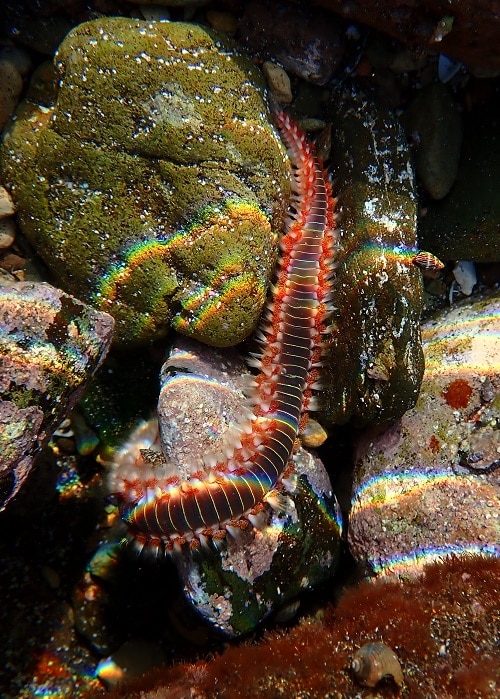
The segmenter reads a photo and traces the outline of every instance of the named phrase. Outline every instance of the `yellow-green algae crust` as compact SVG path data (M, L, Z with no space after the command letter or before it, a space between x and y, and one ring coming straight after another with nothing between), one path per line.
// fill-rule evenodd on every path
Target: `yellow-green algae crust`
M40 83L35 86L37 104L27 96L5 138L2 156L3 177L11 187L24 231L63 289L115 316L117 342L138 344L165 335L172 324L187 335L216 346L227 346L243 340L257 324L275 262L277 232L281 231L289 190L289 163L269 117L261 74L255 66L213 31L191 24L168 22L155 23L118 18L104 18L79 25L62 42L55 59L60 80L55 103L40 100Z

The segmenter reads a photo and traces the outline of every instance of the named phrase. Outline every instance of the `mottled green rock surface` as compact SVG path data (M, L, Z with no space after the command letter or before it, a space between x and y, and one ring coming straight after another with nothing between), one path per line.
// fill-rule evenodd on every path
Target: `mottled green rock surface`
M261 74L249 60L221 41L214 32L195 25L171 22L152 23L120 18L104 18L79 25L66 37L55 57L60 80L55 103L25 101L5 138L2 155L3 176L12 189L23 230L64 289L110 313L117 319L116 341L123 343L140 343L166 334L171 323L184 333L214 345L231 345L247 337L258 321L275 258L276 231L281 231L289 189L288 161L274 129L269 125ZM36 99L40 99L40 84L35 85Z
M268 524L250 532L242 531L238 540L228 539L221 552L202 557L195 552L187 551L185 557L173 557L183 584L185 597L193 607L208 623L228 636L236 637L250 632L269 615L295 600L304 592L333 577L338 564L341 547L341 526L340 512L331 488L327 473L318 457L300 448L294 460L296 482L291 492L286 485L282 493L288 508L287 512L271 511Z
M352 418L361 423L391 420L401 416L416 401L423 370L423 361L419 324L422 305L422 285L419 271L411 262L416 243L416 201L408 150L401 127L391 113L373 103L369 98L353 88L335 95L332 111L332 167L335 185L339 193L337 222L341 235L338 257L340 263L334 288L334 331L328 339L328 347L322 379L321 416L327 423L342 423Z

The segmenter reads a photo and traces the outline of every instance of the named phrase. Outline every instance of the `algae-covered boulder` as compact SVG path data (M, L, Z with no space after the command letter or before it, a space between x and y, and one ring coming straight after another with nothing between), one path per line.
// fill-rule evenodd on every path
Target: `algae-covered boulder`
M354 87L344 89L335 95L332 110L332 170L338 192L338 224L340 231L339 265L334 288L334 330L328 338L322 381L324 389L321 397L322 419L328 423L343 423L353 417L358 423L380 422L398 418L415 403L423 372L423 358L419 325L422 306L422 276L412 261L416 248L416 199L408 148L400 124L388 110L375 104L366 94Z
M275 262L276 234L281 230L289 189L288 161L278 137L270 124L261 75L252 63L211 31L192 24L136 21L124 18L103 18L82 24L69 33L55 56L60 88L40 104L40 84L35 84L36 97L27 96L5 138L2 156L3 177L12 190L24 232L64 289L116 317L116 340L122 343L139 343L166 335L169 326L210 344L222 346L238 343L255 328L265 299L267 285Z

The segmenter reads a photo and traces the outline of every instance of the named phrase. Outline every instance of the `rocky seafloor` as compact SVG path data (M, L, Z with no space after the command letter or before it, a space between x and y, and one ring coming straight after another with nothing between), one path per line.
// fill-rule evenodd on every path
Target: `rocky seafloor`
M393 0L374 3L225 1L148 3L111 1L26 3L5 3L0 39L0 405L0 695L5 698L58 697L496 697L500 690L500 481L500 221L499 198L500 17L494 3L428 0L415 7ZM278 508L265 509L258 524L208 551L142 554L126 543L113 491L112 463L140 451L172 460L183 478L221 445L243 409L249 371L244 360L256 347L254 333L271 290L290 194L290 162L272 119L277 104L308 132L332 178L339 232L332 325L326 338L318 406L294 456L294 476L284 478Z

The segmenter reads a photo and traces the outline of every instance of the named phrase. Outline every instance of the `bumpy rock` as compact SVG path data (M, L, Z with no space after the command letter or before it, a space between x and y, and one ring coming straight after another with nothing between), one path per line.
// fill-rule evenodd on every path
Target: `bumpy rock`
M374 104L366 95L353 88L335 95L332 110L332 169L339 195L339 225L341 236L334 302L338 312L333 316L334 330L327 340L328 346L322 378L321 413L326 423L342 423L352 418L361 423L398 418L415 403L423 371L423 360L419 325L422 306L422 286L420 272L411 262L416 243L416 205L412 170L402 129L392 114Z
M481 552L500 555L500 483L499 479L500 379L498 360L500 353L500 296L497 295L475 298L459 304L424 324L422 329L426 366L422 389L415 408L406 413L401 420L378 434L372 430L365 434L358 445L357 462L349 529L350 548L356 559L377 571L415 571L423 562L448 553Z
M500 100L497 95L489 102L487 110L483 105L466 116L464 124L464 139L460 164L455 184L447 196L440 201L431 203L426 214L419 220L419 239L422 245L444 260L469 260L477 262L500 262L500 201L498 194L500 183L500 141L498 119Z
M244 400L245 378L249 374L248 369L236 351L229 348L223 351L205 347L187 338L177 338L161 371L161 388L157 410L162 450L175 465L175 473L182 479L188 478L194 471L204 468L204 458L209 453L218 452L221 448L229 425L236 423L242 416L242 404Z
M223 550L211 556L202 558L191 551L176 561L187 599L205 620L228 636L239 636L251 631L265 618L297 598L303 592L332 577L339 561L341 541L341 525L340 512L334 497L326 470L318 458L300 448L294 459L296 485L292 490L285 486L282 493L287 506L286 512L272 511L266 525L248 532L242 532L236 540L229 539Z
M14 497L27 477L37 455L58 424L80 398L88 381L102 361L111 342L114 324L111 316L88 307L76 299L46 284L16 283L0 285L0 511Z
M261 75L252 63L213 32L194 25L171 22L152 23L108 17L80 25L67 36L55 58L61 81L54 105L39 106L27 100L6 137L3 152L5 180L10 183L24 231L65 289L116 317L118 342L142 342L166 334L171 323L181 332L214 345L231 345L247 337L258 321L276 256L276 232L281 230L289 189L289 164L276 132L270 124Z

